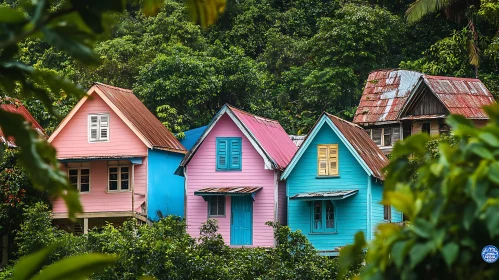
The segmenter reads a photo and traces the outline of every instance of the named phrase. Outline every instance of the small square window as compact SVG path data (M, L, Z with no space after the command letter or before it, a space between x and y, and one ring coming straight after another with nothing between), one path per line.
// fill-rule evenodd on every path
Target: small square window
M241 170L242 160L242 137L218 137L216 140L216 170Z
M311 216L312 224L312 229L311 231L315 233L334 232L336 231L335 222L335 208L333 203L329 200L318 200L312 202L312 218Z
M75 187L79 192L89 192L90 190L90 169L88 168L72 168L68 169L68 179L71 185Z
M210 196L208 199L208 216L210 217L225 216L225 196Z
M109 114L93 114L89 115L88 122L88 138L89 142L109 141Z
M114 166L108 168L108 177L109 175L108 184L108 190L111 191L128 191L130 188L130 166Z

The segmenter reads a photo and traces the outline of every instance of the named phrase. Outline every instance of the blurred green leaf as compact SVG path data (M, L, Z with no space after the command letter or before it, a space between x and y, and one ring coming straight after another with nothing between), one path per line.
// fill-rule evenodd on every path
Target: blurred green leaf
M56 247L47 247L37 252L22 258L15 264L13 271L12 280L25 280L29 279L38 272L42 265L47 259L49 255L54 249Z
M93 51L91 47L88 46L81 40L91 35L80 31L74 30L72 26L59 26L57 27L46 27L42 28L46 41L58 49L67 52L71 56L80 61L87 64L96 64L100 63L99 56Z
M442 253L445 261L448 267L449 267L449 269L456 259L458 255L459 249L459 245L453 242L449 243L447 243L442 249Z
M11 23L15 23L24 21L26 19L24 13L11 7L7 6L0 6L0 22Z
M142 5L142 10L145 16L155 16L159 11L162 6L163 6L164 2L163 0L144 0Z

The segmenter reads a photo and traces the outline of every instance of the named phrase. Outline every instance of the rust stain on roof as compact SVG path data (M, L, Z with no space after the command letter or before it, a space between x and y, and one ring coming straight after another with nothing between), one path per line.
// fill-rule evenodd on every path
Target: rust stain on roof
M359 105L355 114L353 122L356 123L366 125L384 122L397 121L398 114L406 102L409 95L421 76L421 73L413 71L392 69L390 70L382 70L371 72L367 80Z
M444 105L448 109L451 114L460 114L470 119L488 119L488 117L483 110L482 107L485 105L495 104L495 100L489 91L479 79L450 77L423 75L424 84L431 90Z
M98 87L106 96L125 116L136 128L151 144L153 148L171 151L173 152L186 153L186 149L182 145L168 129L156 118L134 94L131 90L120 88L96 82L94 86Z
M361 127L353 123L351 123L333 115L325 113L357 152L373 173L373 176L381 180L384 180L384 174L382 170L389 162L388 158L384 154Z
M303 193L297 194L289 198L291 199L322 198L345 198L358 193L358 192L357 188L353 190L343 190L325 191L315 192Z
M48 138L45 132L38 122L34 118L30 113L18 99L12 98L0 98L0 108L6 112L15 113L23 116L25 120L31 124L32 128L36 130L41 137ZM15 147L15 140L9 138L7 141L7 145L12 146L10 147ZM0 142L6 143L5 137L3 133L0 128Z
M205 188L195 191L195 194L208 193L219 194L217 193L224 194L251 194L256 192L263 188L261 187L208 187L210 188Z

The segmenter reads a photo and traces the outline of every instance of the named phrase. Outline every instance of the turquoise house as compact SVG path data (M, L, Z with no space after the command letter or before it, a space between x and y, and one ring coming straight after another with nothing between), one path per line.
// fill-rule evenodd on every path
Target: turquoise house
M363 231L366 239L371 240L378 224L388 222L402 222L402 214L391 207L381 205L384 176L382 169L389 161L361 127L329 114L323 113L303 143L282 175L280 180L286 180L287 218L288 224L293 231L300 230L322 255L337 256L341 247L353 243L356 232Z

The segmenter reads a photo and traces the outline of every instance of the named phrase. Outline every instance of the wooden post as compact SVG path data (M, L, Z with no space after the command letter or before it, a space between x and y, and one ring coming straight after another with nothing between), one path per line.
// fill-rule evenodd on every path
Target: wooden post
M86 234L88 233L88 218L84 218L83 221L83 233Z

